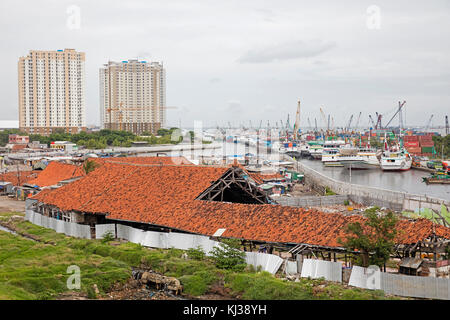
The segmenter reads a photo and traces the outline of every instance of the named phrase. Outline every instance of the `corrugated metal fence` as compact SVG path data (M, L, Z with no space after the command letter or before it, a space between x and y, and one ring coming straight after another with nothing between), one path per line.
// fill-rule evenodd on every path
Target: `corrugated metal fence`
M343 204L350 198L346 195L332 195L328 196L315 196L293 197L280 197L274 198L280 205L287 206L302 207L325 206Z
M406 275L385 273L371 269L354 266L350 278L349 285L366 289L375 289L382 290L387 294L409 297L420 298L424 298L450 300L450 279L429 277L413 276Z

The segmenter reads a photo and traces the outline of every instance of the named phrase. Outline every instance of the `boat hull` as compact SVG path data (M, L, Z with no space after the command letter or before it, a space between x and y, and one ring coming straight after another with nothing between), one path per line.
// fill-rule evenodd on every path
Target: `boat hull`
M345 168L355 170L362 170L379 169L380 167L380 165L379 164L375 164L369 163L363 160L357 160L355 161L340 161L340 162Z

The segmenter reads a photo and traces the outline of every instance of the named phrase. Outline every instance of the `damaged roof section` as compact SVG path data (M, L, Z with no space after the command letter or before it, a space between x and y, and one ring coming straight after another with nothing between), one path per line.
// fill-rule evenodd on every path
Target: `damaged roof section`
M78 166L70 164L62 163L56 161L52 161L45 169L41 171L37 178L28 181L27 183L31 185L36 185L40 187L46 187L55 185L61 181L84 176L85 174L82 168Z

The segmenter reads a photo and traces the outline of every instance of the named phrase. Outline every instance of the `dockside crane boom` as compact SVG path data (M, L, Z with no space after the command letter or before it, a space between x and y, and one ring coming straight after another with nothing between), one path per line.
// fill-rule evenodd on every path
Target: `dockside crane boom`
M320 109L321 116L324 122L324 126L328 125L327 124L327 121L326 116L321 106Z
M374 121L371 115L369 113L369 118L372 125L372 128L375 128L376 126Z
M387 128L391 122L399 112L401 112L403 106L405 105L406 101L400 102L399 100L398 104L399 102L399 107L396 112L393 116L384 127L385 128ZM399 127L403 126L401 124L401 115L400 118L400 123Z
M350 117L350 118L347 124L346 129L347 132L350 131L350 127L353 119L353 113Z
M425 131L427 131L429 129L434 115L432 114L429 119L425 127Z
M360 119L362 112L360 112L357 119L355 126L355 132L357 130L359 125Z

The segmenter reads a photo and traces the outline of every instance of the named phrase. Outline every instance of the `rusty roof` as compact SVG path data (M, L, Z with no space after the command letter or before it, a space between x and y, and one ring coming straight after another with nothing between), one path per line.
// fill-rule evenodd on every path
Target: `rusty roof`
M0 174L0 181L6 181L11 183L15 186L22 185L25 183L27 183L31 180L33 180L38 177L38 175L42 172L39 170L30 171L32 170L28 171L18 171L3 173Z

